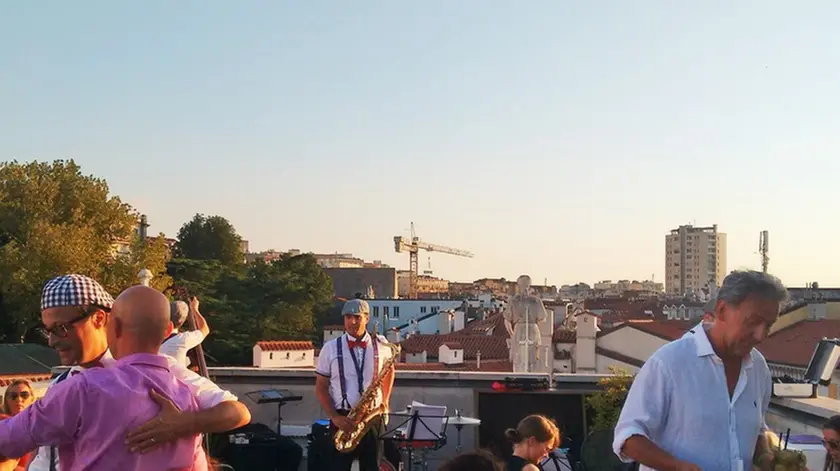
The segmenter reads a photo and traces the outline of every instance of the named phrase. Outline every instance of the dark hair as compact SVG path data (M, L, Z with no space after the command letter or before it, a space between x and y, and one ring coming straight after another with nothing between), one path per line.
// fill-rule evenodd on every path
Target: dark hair
M823 430L831 430L839 434L840 434L840 415L834 415L827 420L823 425ZM826 452L824 471L833 471L839 469L838 464L833 461L829 453Z
M445 462L439 469L439 471L505 471L503 465L490 453L484 450L475 451L461 454Z
M517 444L533 436L538 442L543 443L551 441L555 446L559 446L560 434L557 425L551 420L541 415L530 415L520 421L516 429L510 428L505 431L505 437L512 443Z

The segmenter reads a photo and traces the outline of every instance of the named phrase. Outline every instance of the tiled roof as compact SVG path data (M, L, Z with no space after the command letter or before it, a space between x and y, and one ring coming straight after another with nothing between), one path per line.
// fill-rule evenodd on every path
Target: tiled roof
M314 344L310 341L260 341L256 344L264 351L295 351L314 350Z
M768 362L772 363L803 367L807 366L818 343L824 337L833 338L840 337L840 320L804 320L786 328L779 330L769 337L756 348L763 354Z
M46 346L26 343L27 344L0 344L0 375L30 375L51 374L51 368L60 365L60 360L56 351L52 348Z
M482 362L486 359L509 359L509 354L505 338L494 336L464 334L456 332L451 334L439 335L413 335L399 343L404 353L420 353L425 350L429 357L436 358L441 345L446 342L458 342L463 346L465 359L476 359L477 352L481 352Z
M645 322L643 321L636 321L630 320L625 325L661 338L670 341L676 340L680 338L690 329L700 323L695 321L662 320Z
M396 369L400 371L471 371L494 372L513 372L512 363L508 360L482 360L479 368L476 361L466 361L461 364L427 363L406 363L404 362L396 363Z
M618 361L638 367L640 367L645 363L642 361L634 358L617 352L599 347L596 347L596 353Z
M462 344L456 341L448 341L441 344L447 346L448 348L452 350L463 349L463 348Z
M556 343L576 343L576 331L568 329L562 326L560 326L554 330L552 337L552 341Z
M497 337L510 338L504 323L503 313L497 313L489 316L486 319L474 321L468 324L459 332L462 333L490 335Z
M44 381L48 381L52 378L52 374L47 374L27 375L0 375L0 387L8 387L12 383L17 380L23 379L28 381L32 383Z

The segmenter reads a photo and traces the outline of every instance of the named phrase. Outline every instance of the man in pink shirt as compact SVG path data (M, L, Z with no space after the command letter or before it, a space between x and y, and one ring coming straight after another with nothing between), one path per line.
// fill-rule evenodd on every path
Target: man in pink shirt
M107 337L111 352L117 363L113 368L96 368L85 370L52 387L49 394L14 417L0 422L0 455L15 457L41 446L56 445L63 471L143 471L150 470L173 471L207 471L207 461L198 435L172 441L146 454L130 452L125 443L126 433L156 416L161 409L149 394L149 390L155 390L178 406L182 411L197 411L198 407L191 390L170 373L167 359L156 353L169 328L168 299L161 293L145 286L135 286L124 291L116 300L107 322Z

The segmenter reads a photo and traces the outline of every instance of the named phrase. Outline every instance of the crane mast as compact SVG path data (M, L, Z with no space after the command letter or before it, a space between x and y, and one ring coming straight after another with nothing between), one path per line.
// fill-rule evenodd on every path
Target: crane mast
M394 236L395 251L398 253L409 252L409 263L410 277L408 299L416 299L418 294L418 281L419 271L418 254L420 250L431 252L435 252L470 258L474 256L471 252L440 245L428 243L420 240L416 235L413 221L411 224L411 235L410 239L402 236Z
M760 232L759 248L759 252L761 256L762 270L766 274L768 270L769 260L769 231L764 230Z

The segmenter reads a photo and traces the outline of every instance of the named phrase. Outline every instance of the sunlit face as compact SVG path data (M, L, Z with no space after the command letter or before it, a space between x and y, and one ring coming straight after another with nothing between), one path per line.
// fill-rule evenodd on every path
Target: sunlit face
M733 306L722 301L717 302L715 317L715 323L721 325L726 347L730 354L740 357L744 357L750 353L752 349L766 338L772 326L778 318L780 305L778 301L765 299L755 295L750 295L739 306Z
M344 328L347 333L357 338L361 337L364 333L369 319L369 315L365 313L360 314L346 314L343 316L344 320Z
M835 463L840 462L840 434L834 430L828 429L823 429L823 443L825 448L827 452Z
M527 459L531 462L536 464L543 460L553 448L555 443L554 439L544 442L540 442L534 437L528 437L526 444L526 449Z
M25 384L16 384L8 388L3 396L7 414L13 416L17 414L34 402L34 394L30 387Z
M100 309L69 306L59 307L49 308L42 311L42 321L49 345L57 351L62 365L71 366L95 361L102 352L92 351L97 348L96 343L88 340L104 334L102 330L104 326L107 314Z

